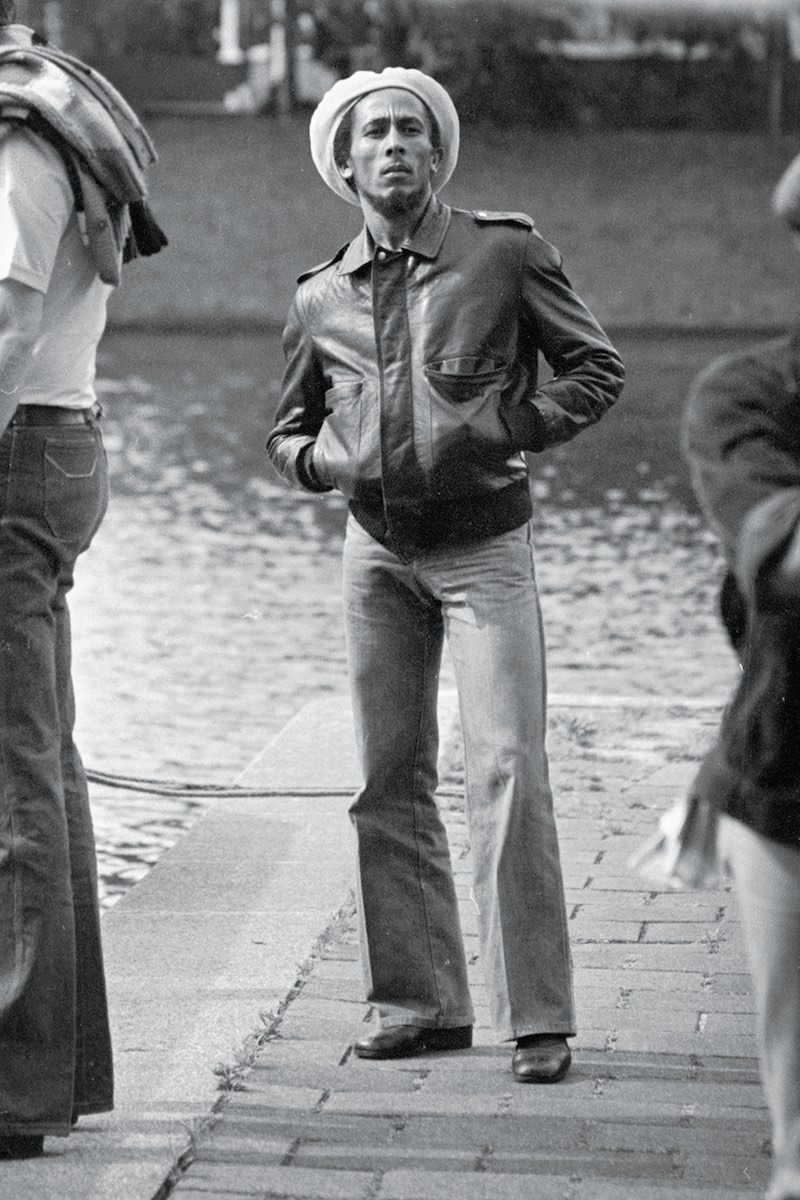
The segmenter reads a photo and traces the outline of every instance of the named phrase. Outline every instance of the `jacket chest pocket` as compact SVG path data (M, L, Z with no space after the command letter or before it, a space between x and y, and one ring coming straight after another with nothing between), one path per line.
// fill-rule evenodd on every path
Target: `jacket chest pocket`
M339 489L347 496L354 496L359 483L380 479L380 430L379 409L374 392L363 379L334 385L327 391L325 397L327 414L316 440L313 453L314 468L321 479Z
M441 450L455 444L508 454L511 439L500 415L501 400L509 385L510 370L506 363L492 358L462 356L430 362L423 370L428 384L432 448L434 460L438 458Z

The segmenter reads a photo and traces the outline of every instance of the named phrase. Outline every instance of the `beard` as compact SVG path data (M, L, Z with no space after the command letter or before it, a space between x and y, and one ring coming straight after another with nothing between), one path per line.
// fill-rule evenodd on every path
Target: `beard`
M427 199L428 187L424 185L412 191L397 190L389 193L378 194L364 189L360 190L359 195L366 199L374 210L382 216L389 219L398 217L417 211Z

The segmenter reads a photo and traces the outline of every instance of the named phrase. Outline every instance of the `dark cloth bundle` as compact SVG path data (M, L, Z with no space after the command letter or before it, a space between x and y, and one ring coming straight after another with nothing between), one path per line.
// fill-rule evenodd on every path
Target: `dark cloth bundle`
M157 253L168 241L147 204L146 170L158 159L153 142L129 105L105 77L79 60L48 45L34 44L29 31L16 26L0 30L0 133L23 123L55 145L64 160L74 192L82 230L101 280L112 285L119 284L121 264L137 256Z

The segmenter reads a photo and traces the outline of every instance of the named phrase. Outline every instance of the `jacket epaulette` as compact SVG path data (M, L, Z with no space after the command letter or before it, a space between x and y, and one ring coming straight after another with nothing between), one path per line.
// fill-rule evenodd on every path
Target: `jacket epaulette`
M332 257L301 273L296 280L298 284L322 271L340 260L343 256L348 247L349 243L345 243Z
M511 212L476 210L471 210L471 215L480 223L509 223L523 226L530 230L534 230L536 225L530 216L521 212Z

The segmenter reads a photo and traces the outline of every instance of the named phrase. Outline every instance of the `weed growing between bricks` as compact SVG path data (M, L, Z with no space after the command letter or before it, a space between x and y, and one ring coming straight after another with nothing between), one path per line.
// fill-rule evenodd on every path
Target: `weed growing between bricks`
M315 943L307 959L299 965L297 978L293 986L275 1010L259 1011L259 1024L233 1052L230 1062L217 1062L212 1071L219 1078L218 1089L220 1094L208 1113L187 1125L187 1143L177 1155L164 1180L151 1200L168 1200L177 1185L196 1159L199 1148L209 1137L221 1119L230 1100L235 1092L244 1090L246 1077L255 1066L263 1047L278 1036L281 1024L290 1005L303 991L317 962L327 947L338 938L351 923L355 913L355 901L353 893L338 911Z

